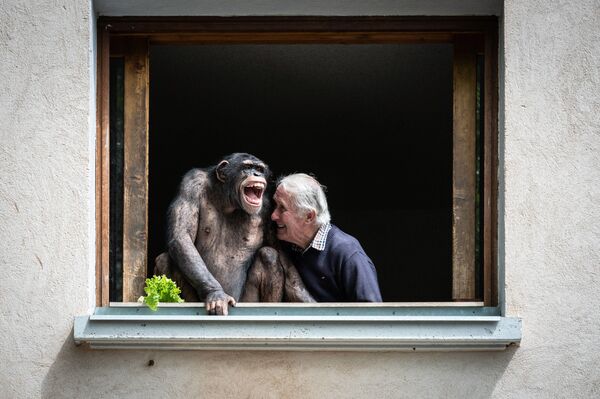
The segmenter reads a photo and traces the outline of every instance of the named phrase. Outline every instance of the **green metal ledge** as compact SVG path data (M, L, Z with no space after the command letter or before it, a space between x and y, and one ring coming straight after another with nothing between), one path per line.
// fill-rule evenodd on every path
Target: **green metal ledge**
M163 303L156 312L138 304L113 304L109 307L97 308L92 316L79 316L75 318L74 337L76 344L96 349L173 349L190 350L196 349L215 350L335 350L364 351L407 351L502 350L511 345L519 345L521 338L521 319L495 315L497 309L478 306L439 306L428 304L414 306L389 304L370 305L356 304L321 304L317 305L295 304L240 304L231 310L229 316L207 316L202 303L176 305Z

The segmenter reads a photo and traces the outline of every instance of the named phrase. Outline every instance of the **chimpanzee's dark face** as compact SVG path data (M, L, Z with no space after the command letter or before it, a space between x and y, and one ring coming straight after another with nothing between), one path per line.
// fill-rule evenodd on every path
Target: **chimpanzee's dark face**
M237 153L229 156L219 163L217 167L217 177L228 186L231 195L236 197L237 201L242 209L249 214L258 214L262 208L264 200L264 194L267 187L267 182L270 172L267 165L259 159L249 154Z

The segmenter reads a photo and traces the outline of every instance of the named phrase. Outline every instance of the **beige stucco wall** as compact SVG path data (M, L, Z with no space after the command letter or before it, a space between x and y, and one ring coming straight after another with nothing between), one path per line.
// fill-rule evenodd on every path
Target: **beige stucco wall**
M91 6L87 1L43 0L32 2L0 2L0 334L0 398L107 397L248 397L252 398L309 397L495 397L584 398L600 396L599 346L600 336L600 45L600 2L596 0L566 1L508 1L504 4L500 143L502 160L500 262L505 268L507 315L523 317L523 345L500 352L462 353L368 353L88 351L75 347L72 340L73 316L87 313L93 305L94 239L93 166L95 123L90 26Z

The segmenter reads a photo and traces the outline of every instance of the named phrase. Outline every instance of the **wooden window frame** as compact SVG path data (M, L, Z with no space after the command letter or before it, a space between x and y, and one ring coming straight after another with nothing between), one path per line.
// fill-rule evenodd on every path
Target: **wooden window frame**
M498 24L496 17L101 17L98 22L98 94L96 158L96 262L97 306L109 305L110 172L109 79L110 56L119 53L125 55L125 147L124 174L123 301L133 301L143 293L143 284L147 272L148 140L148 87L149 81L148 48L153 44L259 43L266 44L317 43L454 43L453 158L453 285L452 296L455 301L473 301L475 294L475 184L475 57L478 52L484 54L484 105L482 118L483 134L482 141L483 170L482 226L483 306L498 306L497 229L497 124L498 82L497 78Z

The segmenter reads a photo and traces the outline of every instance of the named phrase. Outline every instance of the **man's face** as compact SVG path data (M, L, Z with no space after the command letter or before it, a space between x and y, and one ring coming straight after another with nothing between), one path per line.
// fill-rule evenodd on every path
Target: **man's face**
M310 237L311 225L307 223L306 218L298 214L292 202L289 194L279 186L273 196L276 207L270 218L277 224L277 239L292 243L304 249L311 241L306 242Z

